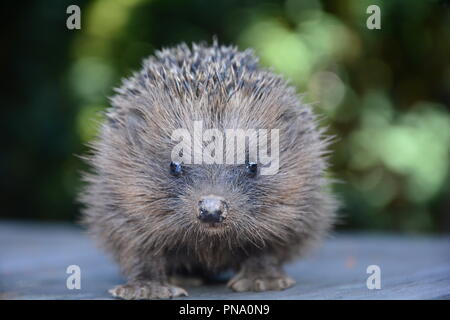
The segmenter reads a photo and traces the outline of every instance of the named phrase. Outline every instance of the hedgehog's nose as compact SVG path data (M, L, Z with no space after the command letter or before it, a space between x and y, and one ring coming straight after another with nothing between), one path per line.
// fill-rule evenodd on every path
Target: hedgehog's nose
M227 212L227 205L223 198L213 195L207 195L209 196L202 197L198 203L199 207L198 216L199 220L206 223L217 223L221 222L226 218Z

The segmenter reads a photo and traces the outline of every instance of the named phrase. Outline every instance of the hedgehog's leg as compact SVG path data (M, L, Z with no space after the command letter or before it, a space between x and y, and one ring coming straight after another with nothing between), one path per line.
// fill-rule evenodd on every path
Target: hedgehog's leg
M131 269L129 269L130 266L124 270L129 279L127 284L117 286L109 291L114 297L130 300L139 299L164 299L185 296L189 294L182 288L169 284L166 273L164 259L159 259L149 258L150 261L135 263Z
M295 284L295 280L287 276L282 269L281 264L277 258L270 256L264 256L262 257L253 257L246 260L241 264L240 271L228 282L227 286L237 292L248 291L257 291L282 290L290 287Z

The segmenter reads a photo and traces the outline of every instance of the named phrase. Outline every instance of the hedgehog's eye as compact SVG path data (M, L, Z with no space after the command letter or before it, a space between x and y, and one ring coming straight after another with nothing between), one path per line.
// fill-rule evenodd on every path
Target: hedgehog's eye
M176 162L171 162L170 165L170 171L172 175L179 176L182 172L182 165L180 163Z
M257 163L253 162L248 162L246 165L247 172L251 175L254 176L256 176L257 172Z

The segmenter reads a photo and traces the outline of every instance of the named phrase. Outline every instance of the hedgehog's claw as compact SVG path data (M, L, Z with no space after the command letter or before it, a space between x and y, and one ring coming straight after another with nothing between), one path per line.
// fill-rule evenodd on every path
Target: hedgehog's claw
M109 292L113 297L128 300L137 300L160 299L167 299L184 296L189 296L185 289L178 287L151 281L140 281L117 286L109 290Z
M237 292L254 291L261 292L259 291L279 290L283 290L289 288L295 284L295 280L283 274L269 275L271 274L238 274L230 280L227 285L228 287Z

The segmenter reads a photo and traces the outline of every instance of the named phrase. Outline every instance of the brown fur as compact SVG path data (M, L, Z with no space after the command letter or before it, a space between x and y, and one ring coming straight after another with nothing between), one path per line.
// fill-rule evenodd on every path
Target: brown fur
M281 77L260 68L254 55L249 51L239 52L233 47L218 46L215 42L212 46L196 45L191 49L184 45L160 51L145 61L142 70L125 80L113 98L97 139L92 144L92 154L87 157L94 171L85 175L86 187L80 198L86 206L83 219L90 231L117 260L130 283L111 290L112 295L128 299L173 297L187 294L184 290L169 283L168 277L182 270L200 270L212 274L229 269L240 271L228 284L235 291L283 289L295 283L283 273L281 267L286 261L303 253L325 235L334 221L336 202L326 189L330 182L325 177L327 147L330 139L324 136L310 107L302 103L294 91ZM175 143L170 138L173 130L180 128L190 129L194 120L202 120L204 128L280 129L280 166L278 174L248 178L242 165L185 165L186 173L176 178L170 174L171 151ZM228 204L228 215L221 228L207 228L196 218L198 198L211 193L224 197Z

